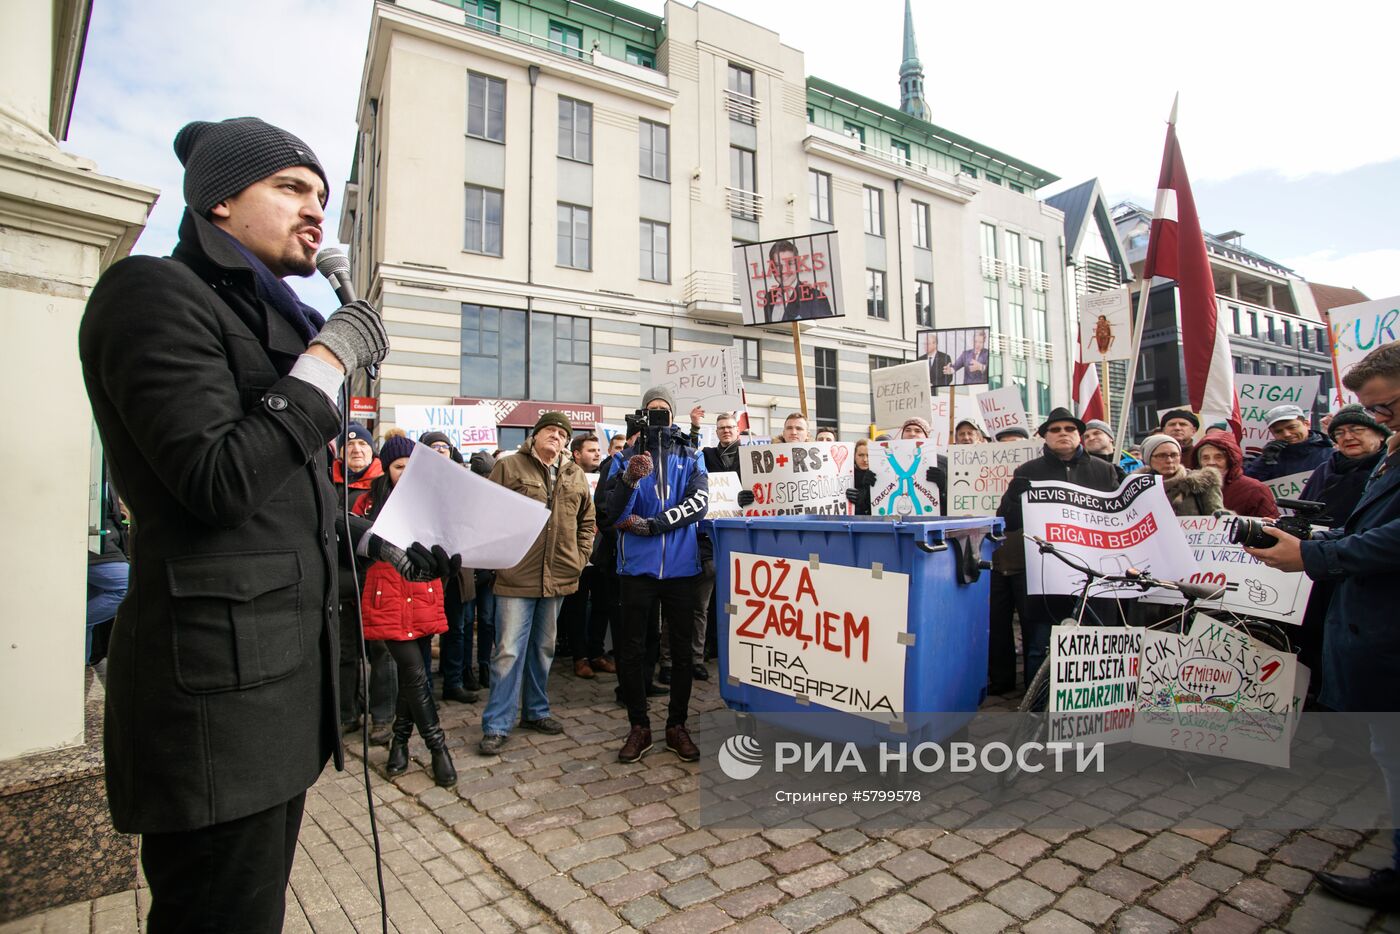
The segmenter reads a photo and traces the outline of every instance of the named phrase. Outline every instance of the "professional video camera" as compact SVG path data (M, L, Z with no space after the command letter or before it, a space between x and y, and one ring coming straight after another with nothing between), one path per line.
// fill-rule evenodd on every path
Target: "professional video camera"
M1302 540L1310 540L1312 525L1333 521L1322 514L1326 507L1325 503L1303 500L1277 499L1278 507L1293 510L1294 515L1282 517L1272 523L1256 518L1236 516L1230 519L1227 525L1227 536L1230 543L1263 549L1273 547L1277 540L1264 531L1264 527L1269 524Z

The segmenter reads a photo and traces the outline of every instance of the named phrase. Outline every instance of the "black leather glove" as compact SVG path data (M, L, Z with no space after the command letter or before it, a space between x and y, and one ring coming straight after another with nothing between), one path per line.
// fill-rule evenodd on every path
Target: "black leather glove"
M653 472L653 462L649 453L644 452L633 455L628 461L624 476L624 480L631 486L635 487L638 482Z
M857 487L873 488L875 484L876 478L873 471L867 471L856 483Z
M754 502L755 498L751 490L740 490L737 494L737 503L742 508L746 508Z
M930 466L926 471L925 475L926 481L931 483L940 484L946 479L943 471L936 466Z
M368 550L370 557L388 563L406 580L414 582L425 582L435 579L449 580L461 570L461 555L449 556L441 545L435 545L430 549L418 542L412 543L406 551L374 535L370 541Z
M1266 444L1259 455L1262 463L1267 464L1277 464L1282 452L1287 445L1286 442L1279 440L1272 440Z
M388 353L388 338L380 313L365 301L358 300L342 307L332 314L311 343L322 345L340 360L347 373L382 362Z
M845 492L845 497L849 503L856 504L860 497L860 491L856 488L848 488Z

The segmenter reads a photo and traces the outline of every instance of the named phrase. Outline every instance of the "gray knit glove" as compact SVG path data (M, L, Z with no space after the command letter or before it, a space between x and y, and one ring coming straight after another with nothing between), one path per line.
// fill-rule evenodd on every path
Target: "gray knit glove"
M382 362L388 353L388 338L381 316L373 307L363 300L358 300L341 307L332 315L311 343L322 345L339 359L348 373Z

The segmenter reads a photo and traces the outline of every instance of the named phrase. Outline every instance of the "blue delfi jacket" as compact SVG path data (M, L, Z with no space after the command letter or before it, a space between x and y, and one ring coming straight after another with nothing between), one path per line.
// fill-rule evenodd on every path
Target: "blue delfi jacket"
M661 431L656 448L652 449L653 471L632 487L625 480L626 467L632 456L641 451L628 448L615 455L607 477L610 483L604 519L611 526L633 515L649 520L650 535L623 533L618 536L617 567L619 575L668 579L695 576L702 570L697 539L698 523L708 511L708 477L703 459L681 431L672 426Z

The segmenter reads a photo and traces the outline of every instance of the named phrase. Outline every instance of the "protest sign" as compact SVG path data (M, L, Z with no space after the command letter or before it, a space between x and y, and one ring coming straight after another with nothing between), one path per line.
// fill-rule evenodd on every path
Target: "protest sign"
M708 473L709 499L706 518L733 517L743 515L743 510L738 506L737 494L743 487L738 474L730 471Z
M841 276L836 232L832 231L757 243L738 244L733 249L733 264L745 325L758 325L840 316Z
M949 432L963 416L956 416L958 412L970 417L975 414L977 408L972 387L947 387L931 399L931 439L940 451L945 450L950 446L953 440ZM956 392L956 407L952 410L955 417L954 424L950 426L950 406L954 405L950 393Z
M424 434L431 432L443 432L464 455L479 451L493 452L498 446L496 412L491 406L484 404L435 406L401 405L395 407L395 422L411 440L417 440Z
M1030 434L1034 434L1029 424L1019 390L1013 386L981 393L976 396L986 434L993 439L997 434L1012 428L1023 428Z
M984 327L918 331L916 335L919 359L924 360L929 371L932 385L938 387L949 385L987 385L989 378L989 329Z
M877 516L938 516L940 511L939 491L935 483L927 479L928 468L936 465L937 449L930 441L912 439L871 443L869 447L870 468L875 475L875 483L871 490L871 514Z
M911 363L877 369L871 372L871 382L874 405L873 415L875 424L880 428L886 430L898 429L908 418L916 416L927 420L931 418L930 388L928 367L924 362L916 361Z
M613 437L618 435L622 435L625 430L624 426L598 422L595 426L595 431L601 441L605 454L610 445Z
M1309 470L1287 475L1264 483L1270 489L1276 499L1300 499L1303 488L1314 471ZM1339 522L1346 517L1337 517Z
M1332 351L1339 379L1338 384L1340 392L1340 379L1371 350L1400 338L1400 295L1389 298L1333 308L1327 312Z
M1139 474L1128 476L1114 492L1099 492L1059 481L1034 482L1022 498L1027 566L1027 593L1032 594L1078 594L1084 585L1084 575L1056 558L1040 554L1032 537L1044 539L1069 556L1105 574L1121 575L1131 567L1166 581L1184 578L1195 569L1195 562L1158 477ZM1095 595L1108 595L1119 586L1107 585L1095 589Z
M1244 633L1201 613L1187 635L1151 630L1144 632L1137 710L1131 739L1136 743L1287 767L1297 665L1295 656L1260 643Z
M1049 657L1050 673L1050 740L1081 743L1126 741L1130 739L1138 701L1139 669L1144 629L1131 627L1056 626L1052 632Z
M1243 546L1228 542L1229 517L1202 516L1177 518L1188 545L1194 555L1198 567L1185 578L1190 582L1223 588L1224 592L1219 599L1196 601L1197 608L1214 609L1301 625L1313 581L1305 574L1280 571L1269 567L1244 551ZM1155 590L1143 597L1144 602L1180 604L1185 600L1175 592Z
M596 493L600 480L600 474L595 471L585 473L585 479L589 488L589 494L591 499L596 497Z
M907 649L900 637L908 631L909 575L886 570L877 578L867 569L823 563L814 568L810 562L733 552L730 556L728 678L812 704L884 720L903 715Z
M799 444L778 444L746 446L740 450L740 476L743 488L754 493L754 503L743 511L748 516L815 514L847 514L846 487L837 462L832 456L830 441Z
M954 445L948 449L948 516L988 516L995 515L1016 467L1039 456L1043 445L1038 441L1011 441L1000 443L995 442L971 445Z
M1241 443L1246 454L1255 454L1272 439L1265 416L1272 407L1286 403L1297 405L1307 412L1311 412L1320 384L1321 376L1259 376L1235 374L1235 386L1239 401L1243 432Z
M854 456L855 442L827 442L830 446L830 457L836 463L838 475L848 480L853 481L855 467Z
M1125 286L1107 291L1089 293L1079 296L1080 315L1079 328L1081 347L1080 359L1086 361L1101 360L1106 361L1131 359L1133 353L1131 333L1131 310L1128 288Z
M743 407L740 362L737 353L730 347L716 347L704 350L655 353L650 358L650 385L668 387L675 401L675 416L678 422L683 422L695 406L703 406L711 419L720 413L735 411Z

